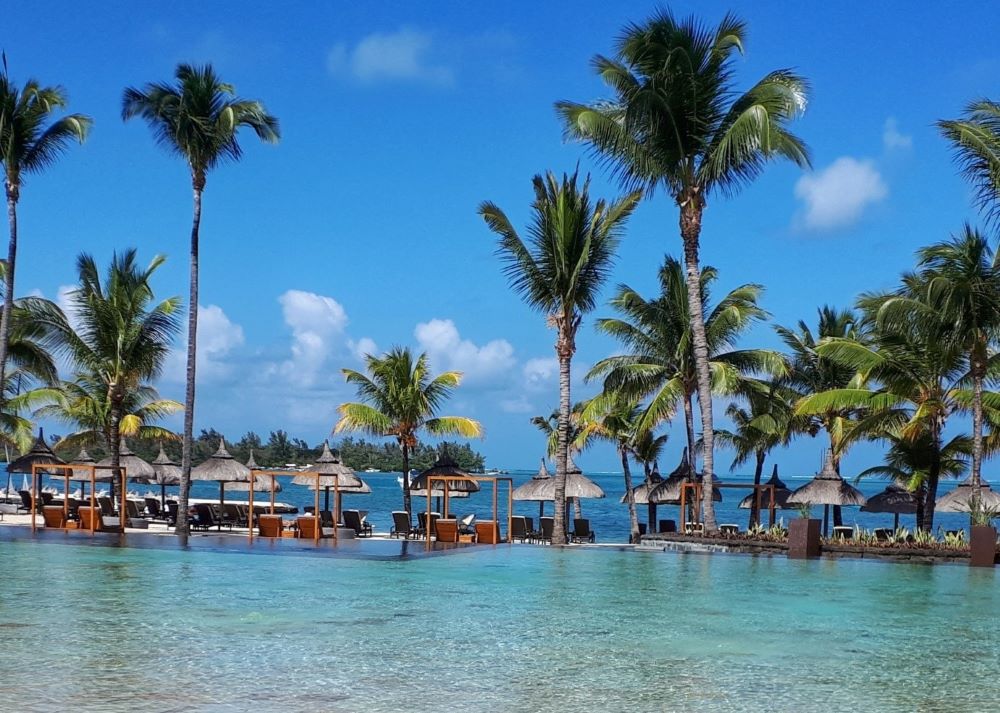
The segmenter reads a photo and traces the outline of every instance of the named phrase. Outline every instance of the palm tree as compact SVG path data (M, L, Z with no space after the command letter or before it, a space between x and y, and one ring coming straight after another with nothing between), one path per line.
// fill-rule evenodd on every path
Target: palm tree
M82 253L77 260L79 284L69 295L74 314L72 325L59 307L40 305L34 317L47 333L46 340L55 350L69 358L79 374L85 374L86 386L81 387L91 395L90 404L98 410L107 407L104 429L113 472L118 472L121 435L138 427L134 408L150 396L142 385L156 378L161 372L173 339L180 327L178 315L179 299L174 297L156 303L150 280L166 258L157 255L145 269L136 263L136 250L114 255L103 282L93 257ZM104 395L93 393L103 387ZM95 427L92 421L81 426Z
M629 352L600 360L587 375L587 380L604 377L605 389L625 391L638 399L649 399L641 417L643 429L650 430L673 415L679 401L683 407L690 465L695 466L695 433L693 402L698 386L692 336L689 303L683 269L677 259L667 256L659 273L660 295L647 299L626 285L621 285L611 304L621 317L598 319L598 330L616 338ZM701 310L707 316L705 326L713 395L731 395L738 392L748 372L783 373L784 365L781 355L765 350L734 350L733 345L743 334L768 314L757 305L764 288L755 284L745 284L731 291L716 305L711 305L711 288L719 275L714 268L707 266L701 270Z
M4 383L14 303L16 258L18 238L17 206L20 198L24 175L38 174L53 164L72 141L84 142L92 124L92 119L82 114L70 114L51 121L55 112L68 106L66 91L60 86L43 86L36 80L30 79L20 88L9 76L5 54L2 59L3 71L0 75L0 164L4 172L9 228L8 254L4 272L5 293L3 307L0 313L0 383Z
M580 417L582 426L581 439L584 443L591 438L597 438L613 443L621 461L630 523L630 543L639 543L638 518L634 499L633 485L629 460L634 454L636 442L640 439L639 425L641 417L641 410L637 401L626 396L620 392L611 391L599 394L585 404Z
M678 22L668 10L660 10L644 23L627 25L617 43L615 59L596 55L592 66L615 95L611 100L585 104L563 101L555 105L563 120L567 136L584 141L612 167L612 171L628 189L642 188L650 198L661 188L677 203L684 255L698 387L698 398L704 436L703 469L708 483L713 477L713 429L709 349L699 295L699 244L703 213L709 196L720 193L728 197L760 175L768 161L782 157L804 167L810 164L805 144L786 129L789 122L806 108L806 81L789 69L770 72L745 92L738 91L733 78L734 55L743 52L746 23L729 13L714 30L691 18ZM712 488L704 489L705 528L709 531L716 529Z
M530 307L546 315L547 323L557 331L555 349L559 362L560 396L553 542L565 545L565 492L570 422L570 374L572 357L576 349L576 335L584 314L595 308L600 289L609 275L626 222L638 203L641 194L634 192L610 203L602 199L592 204L589 195L589 175L579 187L577 172L559 181L550 171L546 176L536 175L533 180L535 196L532 221L528 229L529 245L524 242L503 211L490 201L482 203L478 210L491 230L498 235L498 250L510 285Z
M263 142L276 143L280 136L277 118L267 113L261 102L237 98L233 86L221 80L210 65L198 67L180 63L175 70L176 84L150 83L142 89L128 88L124 92L122 110L123 121L139 116L149 124L158 143L185 160L190 171L193 190L193 217L190 241L190 284L184 426L182 448L182 467L176 532L187 533L187 502L191 466L196 375L199 245L202 198L208 172L224 161L238 161L243 153L237 137L241 129L249 127Z
M427 355L422 353L415 359L408 348L395 347L381 357L367 355L365 359L367 375L351 369L341 370L347 382L355 386L360 402L343 403L338 408L341 417L334 428L334 434L346 431L361 431L377 436L390 436L395 438L401 448L403 460L403 491L404 509L411 514L409 471L409 453L417 444L419 434L424 431L434 436L458 435L467 438L481 437L483 431L479 422L467 417L437 415L438 410L461 382L462 373L450 370L435 376L431 374Z
M110 454L112 450L111 437L111 404L104 380L95 373L79 372L72 381L65 381L53 387L35 389L30 395L32 402L38 405L34 413L35 418L54 419L76 429L72 433L63 437L57 445L75 448L101 446ZM141 383L125 392L122 402L119 429L122 438L172 440L176 438L174 433L154 422L183 409L183 405L175 401L161 398L153 386Z
M986 99L981 99L968 104L963 118L955 120L939 120L937 124L942 133L952 144L961 173L971 182L976 193L976 203L992 224L1000 214L1000 117L1000 103Z
M730 471L755 459L754 485L759 487L767 456L775 447L787 445L796 429L792 415L791 400L794 396L776 380L765 382L755 381L748 384L745 393L749 408L732 403L726 408L726 415L733 423L736 430L717 429L715 435L721 444L734 450L736 455L730 467ZM749 528L759 523L758 499L753 498L750 510Z

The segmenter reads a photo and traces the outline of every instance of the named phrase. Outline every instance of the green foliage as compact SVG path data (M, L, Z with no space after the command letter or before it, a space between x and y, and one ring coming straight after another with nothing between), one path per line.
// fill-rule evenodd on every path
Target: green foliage
M1000 140L1000 103L986 99L980 99L969 104L962 118L957 120L942 120L937 123L943 135L952 143L956 161L962 174L968 179L974 189L977 203L990 221L994 222L1000 214Z
M345 464L359 471L371 467L384 472L401 472L403 467L402 452L397 443L373 443L362 439L358 440L349 437L338 440L335 445L339 451ZM418 443L410 453L410 468L424 470L430 467L436 459L440 448L446 446L451 457L463 468L472 472L482 472L485 468L485 458L466 443L443 441L437 445Z

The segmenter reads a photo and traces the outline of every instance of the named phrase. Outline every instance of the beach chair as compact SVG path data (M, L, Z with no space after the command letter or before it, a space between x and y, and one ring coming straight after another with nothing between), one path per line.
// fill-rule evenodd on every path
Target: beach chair
M221 509L221 523L227 526L231 529L234 526L239 526L241 522L241 518L239 508L235 503L224 503Z
M571 535L572 542L586 542L593 543L596 539L595 534L590 528L589 519L582 518L574 519L574 529Z
M102 516L106 516L110 517L115 515L114 505L110 497L105 496L101 496L96 499L101 511Z
M112 527L111 523L105 520L99 507L82 506L79 508L80 524L80 529L89 531L104 532L117 531L117 527ZM117 520L117 518L109 518L109 520Z
M541 531L535 529L533 518L528 516L524 517L528 541L533 542L541 537Z
M358 537L372 536L373 529L370 523L362 520L359 511L355 510L345 510L342 513L345 527L353 529Z
M178 513L178 503L172 501L167 503L167 522L168 526L175 526L177 521Z
M729 523L725 524L720 524L719 529L720 533L725 536L737 535L739 532L739 526L736 524L732 524Z
M677 528L675 520L671 519L661 519L658 523L658 532L663 533L673 533L677 532Z
M193 517L190 521L190 526L195 529L206 530L221 523L216 520L214 508L210 505L205 503L198 503L193 506Z
M694 535L704 535L704 527L703 523L689 522L685 524L685 534Z
M283 520L280 515L260 514L257 518L259 537L278 538L282 537L283 525Z
M57 528L64 529L67 523L63 506L50 505L43 507L43 513L44 526L47 528Z
M640 536L647 535L647 523L638 522L638 532Z
M316 520L315 516L309 515L300 516L296 519L297 529L296 537L309 540L316 539ZM333 537L335 530L331 527L324 527L320 521L320 527L319 538L326 538Z
M441 518L435 520L435 536L438 542L449 543L456 543L459 541L458 520L451 518L447 519Z
M497 521L493 520L477 521L475 524L475 530L476 542L482 544L499 544L506 541L501 538Z
M21 499L21 505L16 508L17 512L25 512L30 513L32 508L32 497L30 492L26 490L19 490L18 493ZM43 501L39 500L36 506L36 512L42 512L41 508L43 507Z
M134 526L133 523L143 521L145 519L139 509L137 502L132 500L126 500L126 513L128 520L126 521L129 526Z
M511 516L511 540L518 540L522 543L529 539L529 531L525 516Z
M833 529L833 538L836 539L848 540L853 539L854 533L854 528L847 526L835 526Z
M474 525L476 516L473 512L469 514L465 515L458 519L459 534L475 534L476 531Z
M236 504L237 514L237 524L241 527L249 527L250 520L249 517L249 505Z
M894 530L890 528L876 528L873 533L877 541L888 541L893 534L894 534Z
M409 540L411 536L419 534L418 529L413 527L411 522L410 515L407 511L392 511L393 524L390 533L390 537L396 538L401 536Z
M554 527L554 519L551 517L542 517L540 520L540 532L537 534L536 539L541 542L549 542L551 545Z
M68 520L78 520L78 511L81 503L76 499L72 497L66 498L67 502Z
M159 499L151 497L145 497L144 500L145 508L146 512L150 519L157 520L162 519L162 511Z

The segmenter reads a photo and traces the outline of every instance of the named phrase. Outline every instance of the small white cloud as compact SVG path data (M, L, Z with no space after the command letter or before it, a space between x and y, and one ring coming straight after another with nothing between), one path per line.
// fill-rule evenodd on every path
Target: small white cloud
M313 384L334 348L334 341L341 336L348 322L346 310L333 298L295 289L282 293L278 300L282 308L285 323L292 329L293 341L291 348L292 357L281 365L281 369L293 383L299 386L309 386Z
M501 410L507 413L532 413L536 410L523 394L514 398L502 399L498 402Z
M414 331L420 350L427 352L432 364L436 370L457 370L464 374L466 383L487 379L509 371L514 365L513 347L506 340L497 339L480 346L461 338L457 328L452 320L433 319L427 322L418 324Z
M362 360L369 355L377 355L378 349L374 340L368 337L363 337L357 340L348 340L348 347L357 359Z
M837 159L828 167L818 172L802 176L795 185L795 196L804 202L805 210L802 220L806 228L814 230L826 230L850 225L857 221L867 207L883 200L888 194L888 189L874 163L869 160L861 160L845 156Z
M896 150L908 150L913 147L912 136L901 133L898 128L898 122L893 116L886 119L883 130L883 143L884 147L887 151Z
M327 69L333 76L345 76L363 83L375 83L381 81L415 81L447 86L454 82L454 74L451 68L433 58L434 43L430 33L404 27L393 32L371 34L363 38L353 47L341 42L330 49L327 58Z
M198 318L196 374L199 383L204 383L223 380L233 372L233 366L229 358L234 349L243 345L245 341L244 334L241 326L231 321L218 305L198 306ZM164 370L164 379L175 382L183 382L185 377L187 342L185 327L181 343L169 354Z
M522 368L525 386L530 389L535 390L542 389L547 387L554 383L558 375L559 363L557 357L547 357L545 358L534 358L527 360Z

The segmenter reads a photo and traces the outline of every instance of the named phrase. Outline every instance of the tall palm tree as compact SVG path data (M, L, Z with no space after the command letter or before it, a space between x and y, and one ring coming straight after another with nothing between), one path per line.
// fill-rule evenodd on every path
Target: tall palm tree
M535 196L526 244L503 211L490 201L482 203L478 211L498 238L498 252L510 285L530 307L545 314L548 324L557 330L555 349L559 362L560 399L553 541L557 544L566 544L565 491L570 429L570 374L572 357L576 349L576 335L584 314L594 309L601 288L609 275L626 222L639 201L640 193L634 192L610 203L602 199L592 204L589 195L589 176L579 186L577 173L559 180L550 171L546 176L536 175L533 180Z
M359 431L378 436L393 436L401 447L403 461L403 497L405 510L412 514L409 475L409 456L423 430L434 436L458 435L467 438L481 437L483 431L480 423L468 417L436 415L439 409L461 383L462 373L450 370L433 377L427 355L422 353L415 359L408 348L395 347L381 357L370 355L365 356L367 374L346 368L342 370L347 382L356 388L360 401L343 403L338 408L340 416L333 432Z
M627 25L617 41L615 59L597 55L591 64L615 95L610 100L587 104L564 101L555 104L569 137L584 141L611 166L614 174L629 188L642 187L650 198L662 188L678 205L680 232L683 244L698 387L698 398L704 436L703 469L709 483L713 475L713 427L708 343L699 296L699 243L704 209L711 194L731 195L760 175L768 161L782 157L804 167L810 164L805 144L788 130L787 124L805 109L807 82L789 69L770 72L745 92L738 91L733 78L734 56L743 52L746 24L730 13L713 29L692 18L678 20L667 10L659 10L644 23ZM705 528L709 531L716 529L712 488L704 489Z
M4 173L9 229L8 254L4 272L4 300L0 320L0 383L4 382L14 301L16 257L18 241L17 208L25 176L40 173L53 164L72 141L84 142L92 124L92 119L82 114L69 114L53 120L55 113L68 105L66 91L60 86L43 86L36 80L30 79L20 88L9 76L5 54L2 59L3 70L0 74L0 164Z
M102 387L105 393L98 403L106 404L107 412L104 428L113 472L117 472L122 432L131 430L135 425L131 407L149 395L141 386L160 375L174 338L181 326L178 315L179 299L175 297L156 302L150 279L166 258L156 255L145 269L137 264L136 251L132 249L113 256L103 281L96 263L90 255L81 254L77 261L79 284L68 296L75 316L72 323L58 307L41 305L35 317L47 332L47 341L55 350L69 358L78 373L86 375L88 392Z
M630 543L639 543L639 530L630 465L630 458L634 456L636 444L641 437L640 430L641 410L637 401L619 392L612 391L599 394L587 402L581 412L582 433L581 438L584 442L593 437L610 442L614 445L622 465L626 498L630 525Z
M70 381L65 381L53 387L35 389L30 395L32 403L37 404L34 417L57 420L75 429L72 433L63 437L58 444L73 448L101 446L110 454L112 450L111 437L111 404L104 379L92 372L80 372ZM171 440L177 437L170 430L155 424L159 420L183 409L183 405L175 401L161 398L153 386L141 383L126 391L121 403L120 434L122 438Z
M193 191L193 216L190 240L190 282L184 427L182 449L182 468L176 532L187 533L187 502L191 466L196 376L199 246L202 198L208 172L225 161L238 161L243 154L238 139L241 128L250 128L263 142L276 143L280 137L278 122L259 101L237 98L233 85L223 82L210 65L198 66L179 64L175 71L176 84L149 83L143 89L127 88L124 92L122 110L123 121L139 116L149 124L158 143L184 160L189 168Z
M942 133L952 144L961 173L970 181L976 193L976 202L991 223L1000 217L1000 103L986 99L979 99L968 105L961 120L939 120L937 124Z
M603 377L606 389L624 391L639 399L649 399L641 417L643 429L651 430L674 414L679 401L683 407L690 465L695 466L695 431L693 403L698 387L688 296L683 269L677 259L667 256L659 272L660 294L648 300L626 285L621 285L610 304L622 316L597 320L598 330L617 339L628 351L624 354L611 356L598 362L587 375L587 380ZM717 305L711 304L711 288L719 275L714 268L707 266L701 269L700 289L702 313L706 315L705 324L713 395L731 395L737 392L749 372L783 373L784 363L780 354L765 350L734 350L733 344L755 324L768 315L757 303L764 288L755 284L742 285L726 294Z

